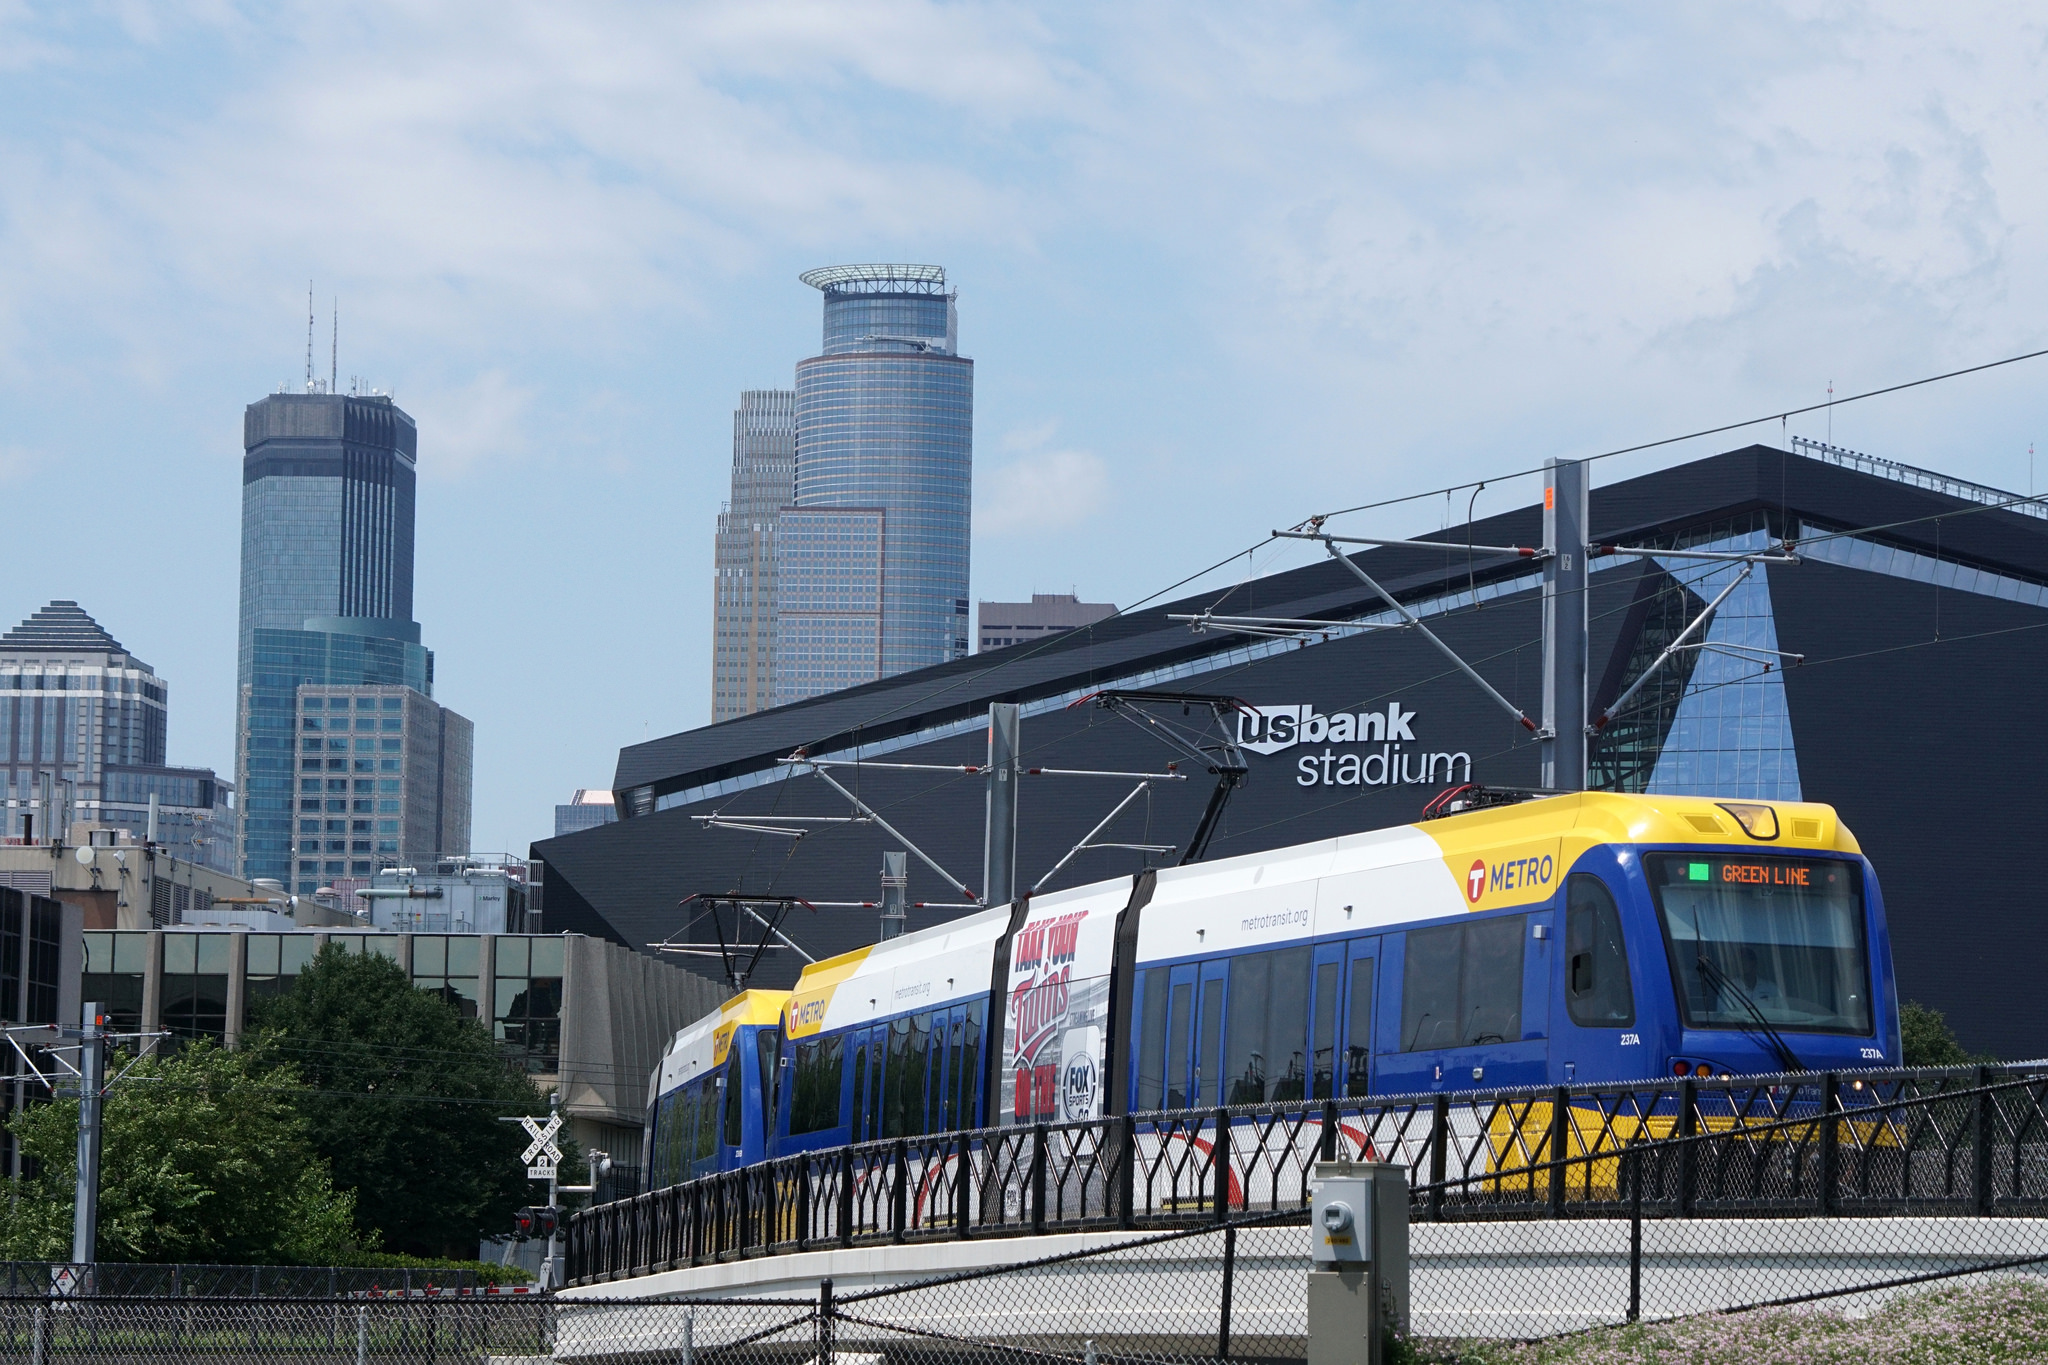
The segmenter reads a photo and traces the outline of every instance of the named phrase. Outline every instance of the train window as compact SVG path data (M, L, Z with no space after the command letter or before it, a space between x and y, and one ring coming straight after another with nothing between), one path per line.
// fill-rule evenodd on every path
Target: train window
M1402 1050L1413 1051L1456 1046L1462 1041L1458 995L1464 929L1463 923L1407 932L1402 1005Z
M678 1126L677 1170L680 1178L687 1178L690 1164L698 1157L699 1133L702 1123L701 1088L694 1086L685 1086L680 1093L678 1112L681 1121Z
M954 1131L959 1125L961 1083L963 1075L963 1053L965 1042L965 1008L955 1006L949 1016L940 1015L946 1032L946 1070L942 1082L942 1092L934 1106L936 1121L933 1126L938 1131Z
M1235 1105L1303 1097L1305 1022L1302 1006L1308 994L1310 949L1298 948L1233 958L1229 975L1229 1002L1222 1102Z
M1219 975L1205 977L1201 986L1200 1016L1195 1046L1194 1103L1223 1104L1224 1089L1218 1078L1227 1074L1222 1067L1222 1027L1225 999L1225 979Z
M792 1135L812 1133L836 1127L839 1121L844 1052L843 1035L803 1040L795 1046L790 1114L790 1131Z
M683 1178L686 1150L690 1136L689 1127L695 1121L691 1092L680 1088L665 1099L666 1110L661 1119L662 1128L660 1145L663 1157L663 1184L675 1183Z
M849 1126L849 1141L857 1143L865 1140L864 1122L866 1107L866 1093L868 1072L866 1034L856 1035L853 1056L853 1077L851 1107Z
M1184 1083L1189 1056L1189 1042L1193 989L1192 983L1179 983L1172 987L1165 1084L1161 1098L1161 1107L1169 1109L1185 1108L1188 1102L1187 1094L1178 1082Z
M1461 996L1461 1015L1465 1045L1519 1041L1522 1031L1523 965L1525 941L1528 935L1525 916L1510 916L1467 923Z
M965 1014L964 1039L961 1051L959 1127L972 1129L979 1120L979 1102L981 1093L982 1035L986 1005L980 1000L967 1005Z
M1315 970L1314 1007L1312 1038L1312 1062L1314 1093L1316 1098L1327 1098L1337 1093L1333 1088L1340 967L1338 962L1318 964Z
M716 1149L716 1131L718 1114L717 1097L719 1093L712 1080L708 1079L696 1088L696 1112L698 1116L693 1160L702 1161L714 1157Z
M928 1012L911 1017L904 1073L899 1093L901 1109L901 1130L904 1135L915 1135L926 1131L927 1099L932 1062L931 1016Z
M781 1038L779 1029L762 1028L756 1034L757 1061L759 1074L762 1129L763 1135L775 1133L777 1109L782 1099L783 1074L779 1066Z
M1567 882L1565 950L1567 975L1566 994L1569 1016L1575 1024L1593 1027L1628 1027L1636 1021L1622 923L1614 897L1602 881L1592 874L1576 873Z
M1347 1072L1344 1094L1351 1096L1362 1096L1369 1093L1369 1075L1372 1035L1375 958L1359 958L1352 962L1347 1035Z
M1406 937L1406 959L1403 973L1402 1051L1415 1051L1519 1040L1521 1033L1522 971L1527 916L1508 916L1409 931Z
M893 1020L889 1026L888 1060L886 1089L883 1094L883 1128L885 1137L905 1137L910 1131L904 1126L909 1107L905 1095L911 1064L911 1021L906 1017ZM920 1069L917 1094L922 1095L922 1075Z
M654 1126L653 1141L650 1145L649 1170L650 1188L663 1188L667 1183L668 1165L665 1157L668 1135L672 1129L675 1095L662 1096L656 1103L653 1120Z
M878 1136L886 1118L887 1094L885 1087L885 1057L888 1029L884 1027L871 1029L868 1047L869 1069L866 1131L865 1140L871 1140Z
M1142 1016L1139 1032L1140 1048L1138 1062L1135 1107L1142 1110L1162 1101L1165 1078L1165 1058L1168 969L1162 967L1147 969L1142 976Z
M1306 946L1273 953L1273 976L1266 1031L1270 1059L1268 1101L1295 1101L1306 1097L1307 1072L1305 1003L1308 998L1312 950Z
M741 1053L735 1048L729 1048L723 1079L724 1143L728 1146L740 1146L742 1139L742 1111L743 1069L740 1063Z

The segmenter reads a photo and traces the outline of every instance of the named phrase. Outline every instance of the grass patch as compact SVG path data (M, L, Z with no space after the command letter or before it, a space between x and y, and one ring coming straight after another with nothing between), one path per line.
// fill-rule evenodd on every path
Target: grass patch
M1408 1343L1408 1359L1420 1365L1724 1365L2002 1365L2006 1362L2048 1361L2048 1284L2037 1278L2012 1278L1903 1296L1866 1316L1852 1317L1835 1308L1803 1307L1703 1316L1666 1323L1602 1329L1528 1345L1420 1340Z

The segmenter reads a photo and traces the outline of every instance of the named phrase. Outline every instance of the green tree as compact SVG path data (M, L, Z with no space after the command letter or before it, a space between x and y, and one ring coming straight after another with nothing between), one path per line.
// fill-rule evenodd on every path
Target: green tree
M327 1165L315 1149L299 1105L302 1087L291 1067L254 1067L251 1058L199 1042L170 1057L146 1057L129 1069L103 1102L98 1254L108 1261L335 1264L362 1244L353 1218L354 1196L334 1188ZM0 1210L0 1252L13 1259L70 1259L79 1103L70 1100L28 1107L8 1124L39 1169Z
M1902 1037L1903 1064L1910 1067L1929 1066L1949 1066L1992 1063L1998 1059L1989 1054L1974 1054L1964 1048L1947 1022L1944 1013L1909 1000L1900 1007L1900 1018Z
M520 1158L527 1135L500 1116L545 1113L545 1100L524 1073L514 1071L485 1028L434 994L415 988L398 965L379 955L353 954L331 944L299 975L291 990L260 1009L254 1046L270 1063L303 1076L308 1092L301 1101L317 1147L332 1167L336 1184L355 1193L357 1219L391 1250L422 1256L475 1256L479 1237L509 1232L513 1210L545 1197L527 1178Z

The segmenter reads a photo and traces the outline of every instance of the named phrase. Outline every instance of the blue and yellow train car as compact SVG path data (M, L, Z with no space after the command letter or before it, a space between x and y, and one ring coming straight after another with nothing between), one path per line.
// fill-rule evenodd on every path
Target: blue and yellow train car
M670 1177L809 1148L995 1124L1079 1121L1116 1113L1499 1088L1879 1067L1902 1062L1889 944L1877 876L1851 833L1825 804L1583 792L1488 806L1389 829L1115 879L999 907L808 966L792 992L740 996L752 1037L733 1073L743 1095L728 1143L684 1142L688 1161L657 1151L651 1166ZM660 1107L696 1073L664 1062ZM703 1067L729 1065L724 1045Z
M648 1108L643 1132L648 1188L661 1188L716 1171L738 1168L762 1159L769 1145L774 1082L778 1069L781 1016L787 993L756 989L734 995L716 1011L678 1031L650 1079Z

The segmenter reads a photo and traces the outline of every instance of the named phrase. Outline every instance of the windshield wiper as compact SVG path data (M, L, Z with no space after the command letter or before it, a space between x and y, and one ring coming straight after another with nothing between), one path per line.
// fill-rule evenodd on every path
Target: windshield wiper
M1704 978L1718 993L1724 991L1733 996L1754 1021L1756 1028L1748 1031L1759 1034L1764 1040L1783 1070L1790 1072L1806 1070L1798 1057L1772 1026L1752 998L1702 952L1697 956L1697 964Z

